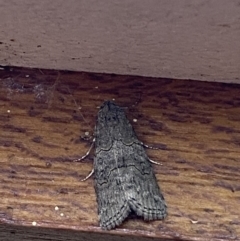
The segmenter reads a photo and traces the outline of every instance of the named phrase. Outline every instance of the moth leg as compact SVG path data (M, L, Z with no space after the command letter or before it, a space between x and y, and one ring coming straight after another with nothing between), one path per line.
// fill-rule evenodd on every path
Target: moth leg
M148 157L149 162L150 162L157 165L163 165L163 164L155 161L149 158Z
M74 162L77 162L82 160L88 156L91 151L91 150L93 147L95 142L95 138L94 138L92 143L89 149L85 155L78 159L74 160ZM94 169L92 169L90 173L83 179L80 181L85 181L93 175L94 171Z
M141 145L146 148L155 150L159 150L160 148L149 146L145 144L142 142L141 141Z
M160 148L149 146L145 144L142 142L141 141L141 145L146 148L155 150L159 150ZM149 161L154 164L158 165L162 165L164 164L155 161L149 158L148 159Z
M90 178L93 174L94 173L94 169L92 169L90 173L83 179L80 181L85 181Z
M74 160L74 162L76 162L80 161L84 159L90 154L91 150L93 147L95 142L95 138L94 138L92 143L89 149L85 155L78 159Z

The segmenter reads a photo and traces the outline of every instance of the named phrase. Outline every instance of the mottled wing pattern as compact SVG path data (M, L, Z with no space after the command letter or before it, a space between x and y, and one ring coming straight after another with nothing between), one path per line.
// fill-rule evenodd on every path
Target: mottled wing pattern
M163 219L166 215L166 204L160 190L150 162L141 143L137 138L130 123L127 119L123 110L112 102L107 100L102 106L99 112L95 131L96 145L96 151L94 161L95 184L95 188L97 196L98 210L100 225L103 229L111 229L121 224L128 215L132 211L146 220Z
M121 184L122 183L121 178L119 174L119 170L116 165L115 160L116 162L112 149L109 151L99 151L97 158L94 159L95 186L97 198L98 206L98 213L99 217L100 225L103 229L111 229L121 224L126 217L128 216L131 211L128 203L126 199L124 188Z
M149 220L162 219L166 217L166 211L167 207L163 196L157 183L157 181L153 171L152 165L149 161L144 149L141 145L133 143L127 150L132 154L126 156L130 159L126 159L126 166L129 171L129 174L124 181L125 191L127 194L127 199L130 207L137 215L142 216L145 220Z
M128 120L122 108L116 105L110 101L106 101L101 107L99 113L98 112L97 124L95 128L95 133L96 141L95 145L97 154L100 150L109 150L112 146L114 140L122 140L126 145L130 145L134 142L141 143L137 138L133 130L132 126Z

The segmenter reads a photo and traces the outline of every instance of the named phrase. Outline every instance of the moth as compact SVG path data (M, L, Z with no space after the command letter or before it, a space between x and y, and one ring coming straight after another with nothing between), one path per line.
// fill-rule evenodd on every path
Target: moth
M121 224L132 212L146 220L164 219L167 214L167 206L156 180L151 163L157 163L148 158L144 149L145 145L137 138L132 126L127 118L123 109L111 101L105 101L100 108L97 118L97 122L95 128L94 139L91 147L87 153L80 160L86 157L90 152L94 144L95 148L95 153L93 169L89 175L84 180L94 174L94 183L97 198L99 222L102 229L112 229Z

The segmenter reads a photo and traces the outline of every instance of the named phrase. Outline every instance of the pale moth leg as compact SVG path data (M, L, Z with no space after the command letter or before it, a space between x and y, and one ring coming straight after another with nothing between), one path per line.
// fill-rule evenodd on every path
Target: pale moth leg
M159 148L149 146L143 143L140 144L142 145L146 148L152 149L155 150L159 150ZM155 161L149 158L148 159L149 161L154 164L158 165L162 165L164 164Z
M77 162L82 160L88 156L91 151L91 150L93 147L95 142L95 138L94 138L91 145L89 149L85 155L78 159L74 160L74 162ZM94 169L92 169L90 173L83 179L80 181L85 181L93 175L94 171Z

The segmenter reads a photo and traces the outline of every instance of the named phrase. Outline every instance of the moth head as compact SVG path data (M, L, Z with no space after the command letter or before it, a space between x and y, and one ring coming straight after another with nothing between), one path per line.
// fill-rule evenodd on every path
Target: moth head
M104 122L107 126L111 127L116 126L119 122L119 112L121 112L121 108L114 103L115 102L109 101L105 101L101 107L99 112L99 116Z

